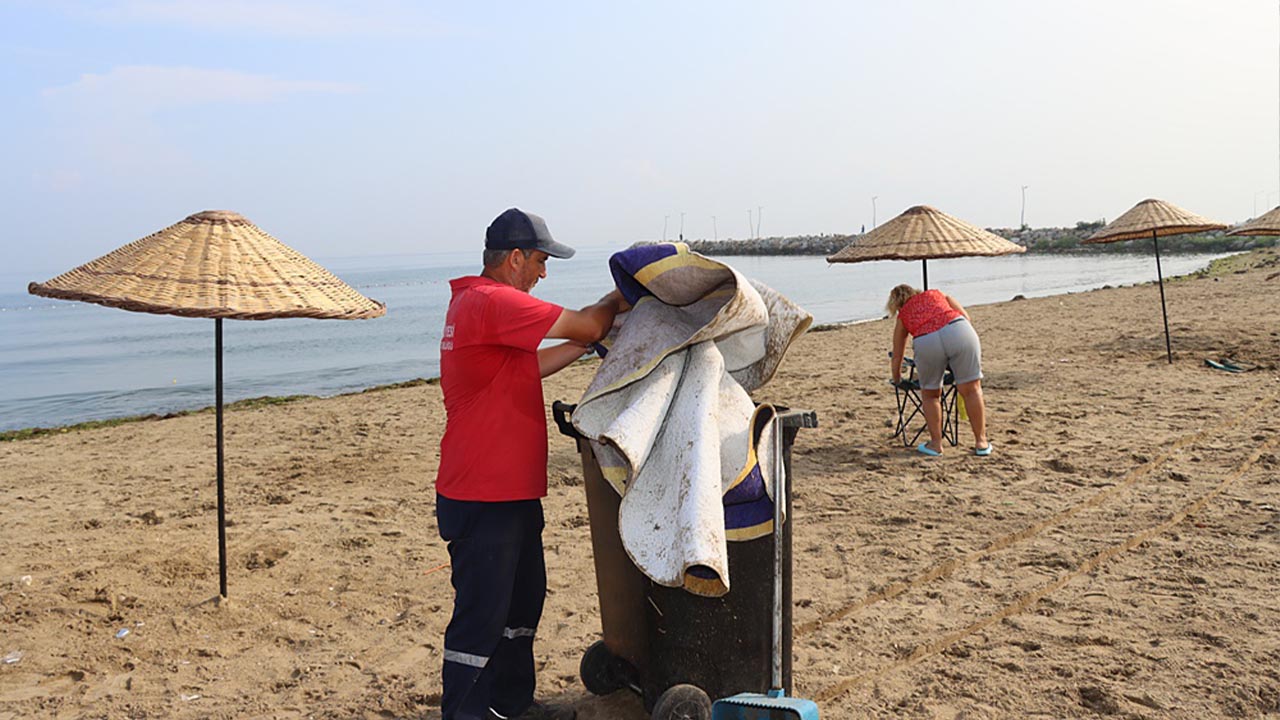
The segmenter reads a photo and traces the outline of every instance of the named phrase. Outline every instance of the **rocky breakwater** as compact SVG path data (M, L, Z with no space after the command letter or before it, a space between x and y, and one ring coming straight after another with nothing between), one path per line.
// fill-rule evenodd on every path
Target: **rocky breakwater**
M732 239L720 240L693 240L688 242L690 249L705 255L729 256L738 255L807 255L828 256L842 249L855 239L856 235L827 234L806 236L776 237L736 240Z

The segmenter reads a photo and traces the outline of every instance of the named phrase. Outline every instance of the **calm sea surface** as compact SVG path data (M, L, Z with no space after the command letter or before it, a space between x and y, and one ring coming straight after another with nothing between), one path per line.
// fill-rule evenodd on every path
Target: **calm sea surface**
M56 426L89 420L203 407L213 404L214 321L135 313L83 303L43 299L26 293L26 283L49 278L0 272L0 430ZM230 321L224 322L224 391L227 402L264 395L314 394L324 396L438 374L438 344L451 278L479 271L478 252L317 260L365 295L388 304L385 318L361 321L306 320ZM1007 300L1016 295L1041 296L1155 280L1154 260L1149 255L1041 255L930 261L929 282L968 305ZM830 266L820 257L721 257L747 276L764 282L810 310L818 323L879 318L889 288L904 281L920 285L920 262L887 261ZM549 262L549 277L534 290L534 295L573 308L590 303L613 287L607 271L608 250L581 250L573 260ZM1163 258L1165 276L1189 273L1205 266L1218 255L1176 255ZM1151 313L1158 319L1158 297L1153 290ZM1177 314L1176 298L1169 309Z

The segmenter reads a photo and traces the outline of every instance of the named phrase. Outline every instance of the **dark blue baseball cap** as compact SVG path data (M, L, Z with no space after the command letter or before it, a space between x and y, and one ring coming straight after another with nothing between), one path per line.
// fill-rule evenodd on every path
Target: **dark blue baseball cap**
M576 250L553 240L544 220L540 216L512 208L503 212L491 223L486 232L485 249L506 250L510 249L539 250L553 257L564 259L572 257Z

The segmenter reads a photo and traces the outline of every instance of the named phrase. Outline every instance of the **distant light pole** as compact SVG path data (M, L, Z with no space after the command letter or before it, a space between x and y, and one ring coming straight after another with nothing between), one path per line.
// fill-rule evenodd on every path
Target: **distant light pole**
M754 234L754 227L755 227L753 215L753 211L751 209L747 209L749 222L748 223L748 239L752 238Z
M681 211L680 216L680 231L679 238L682 243L684 240L683 236L684 222L685 213Z
M663 243L667 241L667 236L668 222L669 216L664 215Z
M1258 205L1260 197L1263 205L1263 213L1267 212L1267 208L1272 207L1271 202L1272 195L1277 195L1277 191L1263 190L1255 191L1254 198L1254 209L1253 216L1257 218L1259 209ZM1280 202L1280 196L1278 196L1278 202Z
M756 224L755 228L756 232L755 235L758 240L760 236L760 226L762 218L762 206L758 206L756 216Z
M1029 186L1024 185L1021 186L1022 196L1022 207L1020 217L1020 229L1026 227L1025 218L1026 192Z
M879 196L872 196L871 201L873 213L873 229L877 227L876 216L876 201Z
M716 223L716 216L712 215L711 217L713 225L713 238L718 241L718 231Z

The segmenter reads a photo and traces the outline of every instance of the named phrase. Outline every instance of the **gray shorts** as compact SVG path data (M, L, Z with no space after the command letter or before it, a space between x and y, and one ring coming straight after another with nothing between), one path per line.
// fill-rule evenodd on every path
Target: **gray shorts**
M961 317L938 330L913 339L913 351L921 389L937 390L941 388L946 367L950 367L957 385L981 379L981 347L977 333L966 319Z

